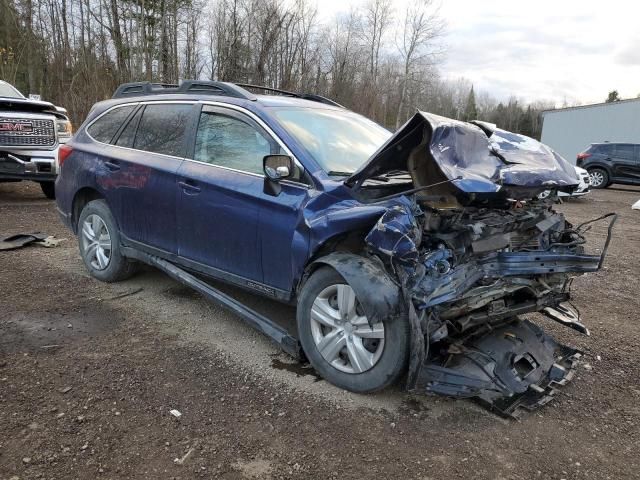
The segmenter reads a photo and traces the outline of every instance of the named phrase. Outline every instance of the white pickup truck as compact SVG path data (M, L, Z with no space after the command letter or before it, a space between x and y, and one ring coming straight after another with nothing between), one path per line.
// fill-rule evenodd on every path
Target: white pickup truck
M8 83L0 80L0 182L31 180L40 183L43 193L49 198L55 198L54 182L57 174L57 156L59 144L66 142L71 137L72 129L66 110L50 103L25 98L17 89Z

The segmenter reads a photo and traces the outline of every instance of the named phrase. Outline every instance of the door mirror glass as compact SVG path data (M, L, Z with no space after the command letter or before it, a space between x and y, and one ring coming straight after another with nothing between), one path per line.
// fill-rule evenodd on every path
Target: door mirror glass
M272 181L278 181L290 177L294 169L292 158L287 155L266 155L263 159L264 172L267 178Z

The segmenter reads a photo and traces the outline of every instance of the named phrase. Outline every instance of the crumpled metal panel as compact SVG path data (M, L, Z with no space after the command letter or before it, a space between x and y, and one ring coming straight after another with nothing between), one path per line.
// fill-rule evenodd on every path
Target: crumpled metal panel
M346 183L352 185L361 183L368 178L394 170L407 170L407 159L413 149L420 145L425 135L430 136L424 148L429 148L426 160L435 162L444 175L459 190L468 194L489 194L499 192L507 187L522 189L539 190L543 188L555 188L571 191L580 184L574 167L547 146L531 138L496 128L490 131L477 125L419 111L415 116L391 137Z
M370 325L373 325L388 318L399 318L403 313L400 288L389 276L381 265L369 258L347 252L334 252L313 262L329 265L334 268L347 282L354 290Z
M421 231L409 206L402 204L391 206L378 221L374 227L365 238L365 242L376 251L393 258L402 264L413 265L419 260L419 254L418 247L421 242Z

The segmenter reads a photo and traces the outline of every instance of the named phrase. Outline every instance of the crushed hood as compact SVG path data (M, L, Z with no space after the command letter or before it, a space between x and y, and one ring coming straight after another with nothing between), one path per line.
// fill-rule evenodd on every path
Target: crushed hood
M490 194L499 192L514 197L522 197L551 188L570 192L580 184L574 167L547 146L531 138L499 129L493 125L481 122L463 122L420 111L401 128L356 172L345 181L347 185L357 187L370 178L394 171L410 171L417 188L433 183L450 180L458 191L467 194Z

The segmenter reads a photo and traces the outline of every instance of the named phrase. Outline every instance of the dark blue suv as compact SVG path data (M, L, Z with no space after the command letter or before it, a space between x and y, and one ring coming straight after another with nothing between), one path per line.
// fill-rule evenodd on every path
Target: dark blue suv
M558 344L533 323L516 315L538 311L581 332L587 331L566 301L570 300L568 276L598 270L605 255L586 255L582 227L574 227L536 195L550 189L571 192L579 183L573 167L543 144L481 122L465 123L419 112L395 134L325 98L220 82L185 81L179 86L138 83L121 85L112 99L96 104L71 141L61 148L55 197L62 220L78 235L81 257L92 276L105 282L120 281L131 275L139 261L159 266L178 279L197 278L221 280L297 306L297 338L307 359L326 380L353 391L366 392L384 388L404 376L408 390L482 399L509 414L521 404L542 403L573 367L580 352Z

